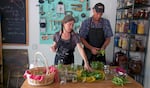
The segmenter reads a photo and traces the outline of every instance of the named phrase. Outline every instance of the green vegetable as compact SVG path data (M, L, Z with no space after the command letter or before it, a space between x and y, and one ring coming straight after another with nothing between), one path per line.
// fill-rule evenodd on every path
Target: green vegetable
M98 52L97 57L102 56L106 55L105 54L105 50L101 49L102 50L98 50Z
M93 69L98 70L102 70L104 66L104 64L102 62L98 61L94 61L90 64Z
M119 86L122 86L128 82L126 81L128 81L126 77L119 76L115 76L112 80L112 84L113 83Z
M62 69L63 65L62 64L58 64L58 67L57 67L59 70Z
M96 71L90 72L86 70L83 70L81 74L81 77L89 77L93 76L93 77L97 79L95 80L102 79L103 79L103 75L100 71Z

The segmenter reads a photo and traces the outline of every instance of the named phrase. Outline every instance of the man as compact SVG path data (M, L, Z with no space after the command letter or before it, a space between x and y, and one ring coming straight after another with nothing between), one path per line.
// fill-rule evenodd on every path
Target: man
M112 36L113 36L112 30L109 20L108 20L104 18L102 18L102 16L104 12L104 8L105 8L103 4L101 3L97 3L93 8L93 16L88 18L82 22L82 24L79 31L79 34L81 38L81 40L84 46L84 49L87 55L89 63L91 63L93 61L100 61L104 63L105 65L106 63L105 55L98 55L99 50L100 51L104 51L109 44Z

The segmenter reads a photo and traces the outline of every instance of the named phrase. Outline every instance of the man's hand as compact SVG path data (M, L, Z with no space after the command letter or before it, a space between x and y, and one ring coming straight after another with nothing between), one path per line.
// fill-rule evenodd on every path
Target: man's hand
M95 55L99 52L97 51L100 50L100 48L93 47L91 48L91 52L94 56Z

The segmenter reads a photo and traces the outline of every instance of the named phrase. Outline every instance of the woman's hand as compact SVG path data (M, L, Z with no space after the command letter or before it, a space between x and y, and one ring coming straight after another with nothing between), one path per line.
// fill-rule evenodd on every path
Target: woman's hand
M51 46L50 49L50 51L55 52L56 52L56 50L55 46Z
M92 69L89 65L88 62L85 62L84 67L84 69L89 70L87 71L92 71Z
M55 52L56 52L56 43L54 41L54 44L50 47L50 51Z

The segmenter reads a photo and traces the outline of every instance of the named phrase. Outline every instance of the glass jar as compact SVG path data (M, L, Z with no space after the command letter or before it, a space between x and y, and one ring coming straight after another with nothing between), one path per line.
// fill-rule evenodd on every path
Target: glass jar
M136 40L132 38L131 40L130 47L131 52L132 51L136 51Z
M109 78L110 70L110 66L108 65L104 65L104 70L105 76L105 80L108 80Z
M129 63L129 72L133 74L140 74L142 69L142 61L139 59L132 59ZM135 58L137 58L136 56Z

